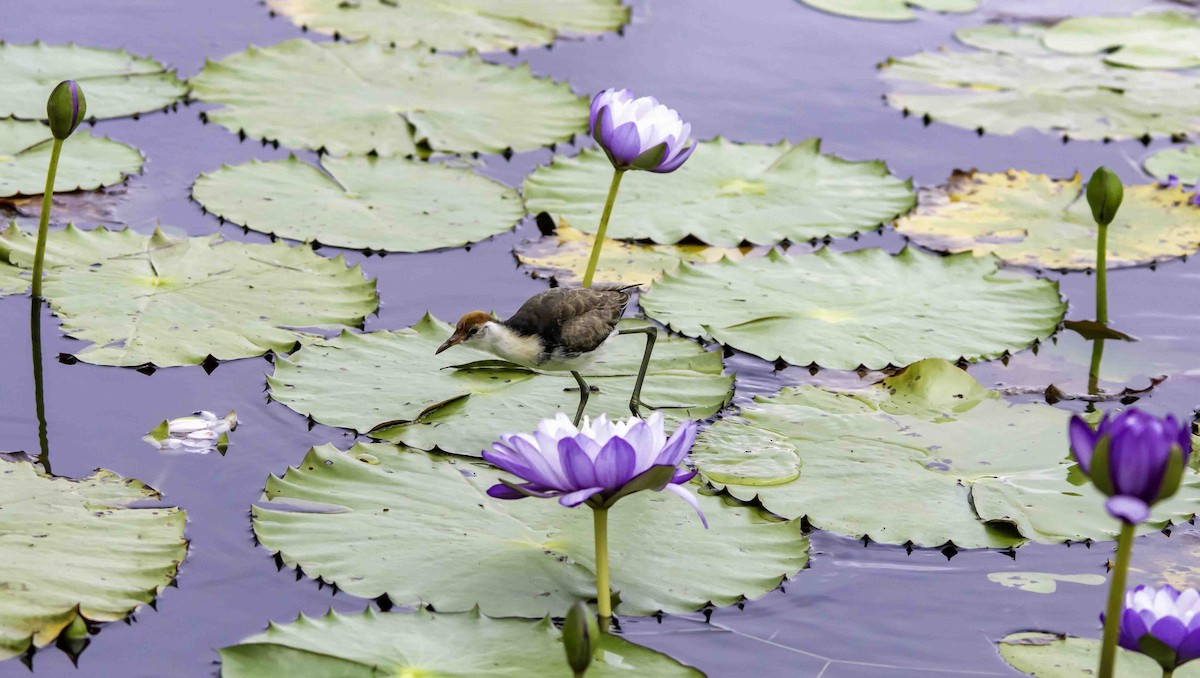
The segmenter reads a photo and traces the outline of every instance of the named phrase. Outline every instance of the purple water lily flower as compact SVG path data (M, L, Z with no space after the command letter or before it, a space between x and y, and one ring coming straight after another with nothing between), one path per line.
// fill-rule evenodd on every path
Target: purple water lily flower
M1161 589L1145 586L1138 586L1126 591L1124 607L1121 613L1118 643L1121 647L1146 654L1159 662L1164 671L1169 673L1184 664L1200 657L1200 595L1195 588L1181 592L1166 584Z
M1178 422L1171 414L1161 419L1132 407L1114 416L1105 415L1094 431L1078 414L1070 421L1069 434L1071 449L1081 469L1099 490L1109 497L1106 506L1110 514L1126 523L1136 525L1149 518L1151 505L1173 495L1178 489L1191 449L1190 424Z
M1170 173L1167 178L1157 184L1157 188L1162 189L1174 189L1179 187L1180 183L1179 176Z
M661 104L653 97L636 98L627 89L609 89L598 93L592 100L589 124L589 133L604 151L617 170L638 169L661 173L671 172L679 168L695 150L696 143L689 144L691 125L682 121L677 112Z
M681 485L695 476L696 472L679 467L694 443L698 424L692 421L683 422L670 437L665 435L662 413L655 412L647 419L632 418L621 421L610 421L604 414L594 420L586 417L577 429L562 412L553 419L542 420L535 432L503 435L490 451L483 451L485 461L526 481L524 485L503 481L488 489L488 495L501 499L544 498L557 497L563 506L572 507L585 503L594 508L606 509L622 497L643 489L668 490L687 501L707 524L696 498Z

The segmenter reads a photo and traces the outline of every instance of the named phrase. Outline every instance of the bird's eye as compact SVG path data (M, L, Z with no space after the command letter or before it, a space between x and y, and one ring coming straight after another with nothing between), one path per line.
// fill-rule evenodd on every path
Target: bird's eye
M474 336L478 333L479 329L479 328L475 327L477 328L473 328L468 332L469 336Z

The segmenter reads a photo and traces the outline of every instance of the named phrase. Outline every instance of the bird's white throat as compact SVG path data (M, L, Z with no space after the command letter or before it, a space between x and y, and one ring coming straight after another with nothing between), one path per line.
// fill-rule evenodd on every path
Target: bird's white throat
M538 367L543 353L543 344L537 336L521 336L504 325L497 322L487 322L482 326L480 334L470 342L477 348L491 353L504 360L528 367Z

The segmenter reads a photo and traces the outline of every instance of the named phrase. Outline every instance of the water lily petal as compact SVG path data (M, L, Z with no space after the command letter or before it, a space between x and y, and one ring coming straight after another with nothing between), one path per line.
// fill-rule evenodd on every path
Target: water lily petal
M565 472L568 483L562 489L571 491L598 486L593 461L574 438L559 440L558 449L560 460Z
M560 504L565 507L575 507L591 498L593 496L603 491L603 488L597 487L591 487L562 495L559 499Z
M1139 498L1126 495L1118 495L1107 499L1106 508L1111 515L1131 525L1137 525L1148 519L1150 515L1150 508L1147 503Z
M635 475L637 456L633 447L625 439L615 437L610 439L597 456L594 464L595 484L603 487L608 490L616 490L626 483Z
M671 483L665 486L665 489L675 494L681 498L694 508L702 523L706 529L708 528L707 521L699 505L697 498L690 492L681 485Z
M1069 425L1069 437L1071 450L1085 475L1090 473L1090 464L1097 438L1097 434L1092 429L1089 424L1076 414L1071 419Z

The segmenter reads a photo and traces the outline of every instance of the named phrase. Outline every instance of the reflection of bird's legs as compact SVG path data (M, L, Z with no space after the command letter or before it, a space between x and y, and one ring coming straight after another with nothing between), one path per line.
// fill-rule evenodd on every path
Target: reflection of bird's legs
M581 376L579 372L575 371L570 372L577 382L580 395L580 401L575 415L573 424L578 427L585 409L591 389Z
M648 368L653 349L658 335L658 329L652 325L645 327L619 330L617 334L622 335L642 333L646 335L645 349L635 383L629 406L633 415L641 418L640 407L646 407L650 409L657 409L642 402L640 395Z

